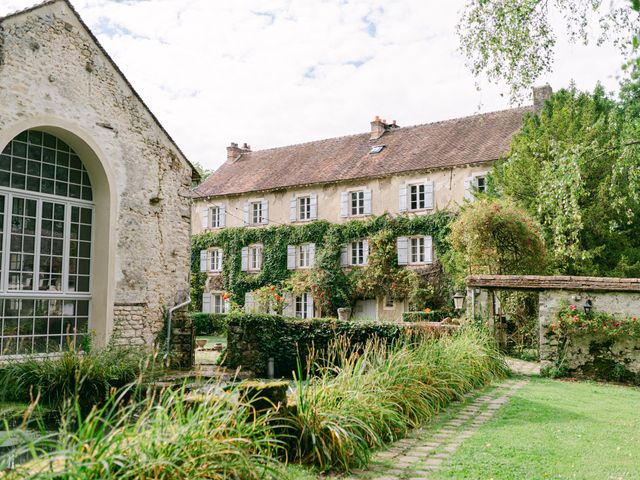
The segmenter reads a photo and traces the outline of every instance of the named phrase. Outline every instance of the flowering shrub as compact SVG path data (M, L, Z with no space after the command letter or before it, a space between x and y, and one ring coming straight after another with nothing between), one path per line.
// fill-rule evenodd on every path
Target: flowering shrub
M557 315L556 320L548 325L548 330L550 334L556 337L561 338L576 334L603 334L612 337L620 337L622 336L636 338L640 339L640 321L637 317L623 318L619 318L604 312L594 312L586 313L579 311L575 305L570 305L562 310Z

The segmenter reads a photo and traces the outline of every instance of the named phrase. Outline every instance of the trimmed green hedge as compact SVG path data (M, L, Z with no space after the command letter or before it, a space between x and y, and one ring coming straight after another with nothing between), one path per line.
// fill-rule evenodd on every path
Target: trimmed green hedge
M228 314L205 313L199 312L191 313L190 316L193 326L196 335L217 335L225 332L227 327L227 320Z
M316 319L304 320L264 314L229 314L228 335L225 365L231 368L241 367L252 371L259 376L266 375L269 358L273 356L276 376L292 377L292 372L297 371L297 359L301 358L302 367L305 368L307 356L311 348L320 351L326 350L331 341L339 336L348 337L355 348L376 337L388 344L411 331L414 325L373 322L342 321L334 319Z
M445 317L452 317L452 311L445 309L439 310L433 310L429 312L418 311L410 312L404 312L402 315L402 320L405 322L438 322L442 321Z

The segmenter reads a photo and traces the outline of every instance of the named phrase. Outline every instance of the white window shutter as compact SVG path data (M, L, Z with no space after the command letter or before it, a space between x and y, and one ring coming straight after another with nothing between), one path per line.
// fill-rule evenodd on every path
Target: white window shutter
M433 244L432 237L430 236L425 236L424 243L424 254L425 262L428 263L432 263L433 261Z
M429 209L433 209L434 207L434 182L432 181L427 181L424 183L425 195L425 208Z
M295 317L295 299L291 292L285 292L284 297L284 301L285 305L283 311L283 316L288 317Z
M268 200L264 199L266 200L262 200L262 224L266 224L265 225L269 223L269 207Z
M209 266L208 262L209 258L209 252L206 250L202 250L200 253L200 270L201 272L205 272L209 270Z
M247 313L253 313L255 309L254 298L253 292L246 292L245 295L245 300L244 311Z
M313 220L317 219L317 196L314 192L310 196L310 219Z
M473 201L474 197L472 188L473 184L473 177L467 177L464 182L464 199L469 201Z
M250 205L249 202L245 202L243 209L243 218L244 224L245 226L249 225L250 221L249 214Z
M315 265L315 259L316 247L315 243L311 243L308 247L309 249L308 254L309 252L309 266L313 268Z
M397 249L398 265L408 265L408 245L409 241L408 237L397 237Z
M364 240L363 241L363 251L364 263L365 265L368 264L369 248L369 244L367 239L366 239Z
M223 265L224 253L223 249L219 249L218 252L219 250L218 256L219 254L219 270L217 271L222 271Z
M225 299L227 300L224 300L224 313L229 313L231 310L231 303L229 299Z
M341 195L341 217L347 217L349 212L349 192L342 192Z
M202 217L202 227L206 230L209 226L209 208L207 207L203 207L201 211Z
M372 191L370 190L364 190L364 214L367 215L371 215L372 213Z
M219 224L220 228L225 228L226 226L226 206L224 205L220 205L219 208Z
M399 211L404 213L407 209L407 187L406 183L402 183L400 186L399 195Z
M211 313L211 293L209 293L205 292L204 294L203 292L202 303L202 312L207 313Z
M248 271L248 264L249 248L247 247L243 247L241 251L241 270L244 271Z
M306 298L307 306L307 310L308 314L307 318L312 318L315 316L314 313L314 303L312 295L308 292Z
M341 266L345 267L349 266L350 262L349 261L349 248L350 244L347 244L342 246L341 251Z
M296 268L296 256L297 250L296 246L292 245L288 245L287 250L287 267L290 271Z
M295 195L291 198L290 203L290 221L293 222L297 220L297 199Z

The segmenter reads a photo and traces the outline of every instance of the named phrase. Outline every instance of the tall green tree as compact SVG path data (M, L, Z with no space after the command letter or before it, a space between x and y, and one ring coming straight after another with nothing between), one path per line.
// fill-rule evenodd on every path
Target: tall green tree
M574 87L557 92L546 104L539 116L533 115L526 118L521 132L514 137L509 156L495 165L490 178L491 189L497 195L511 198L539 221L557 273L614 276L640 276L640 197L640 121L638 115L640 108L640 87L636 78L624 84L619 102L607 96L599 85L593 93L578 92Z
M564 19L564 29L570 41L585 44L596 41L597 45L608 41L619 47L629 62L640 65L638 57L640 26L640 0L467 0L457 27L461 51L466 58L469 68L476 77L485 76L491 82L497 83L504 81L509 85L512 100L520 100L542 74L552 71L557 36L562 27L551 19Z

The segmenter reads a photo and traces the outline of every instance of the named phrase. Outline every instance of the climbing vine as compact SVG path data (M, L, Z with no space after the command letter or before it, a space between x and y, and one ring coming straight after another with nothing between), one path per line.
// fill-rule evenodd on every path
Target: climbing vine
M403 216L393 218L386 214L363 221L352 221L342 224L334 224L321 220L302 225L281 225L262 228L247 228L237 227L195 235L192 240L192 307L195 311L201 308L201 297L208 274L200 272L200 251L214 247L222 248L224 253L220 288L229 293L234 304L243 305L246 292L258 290L268 296L271 286L275 287L273 291L279 295L285 290L296 292L310 291L323 315L334 315L337 308L352 306L355 300L369 294L386 291L386 286L393 288L395 284L394 296L405 295L410 297L421 289L428 289L428 282L425 276L408 269L399 268L396 261L395 238L399 236L418 235L432 235L436 257L443 255L449 250L448 235L452 216L451 212L441 211L430 215L413 217ZM345 271L340 265L340 251L345 243L364 238L370 238L370 266ZM314 267L305 271L287 270L287 246L313 242L316 246L316 259ZM263 262L261 271L256 274L241 271L241 248L256 243L263 244ZM362 276L363 270L375 281Z

